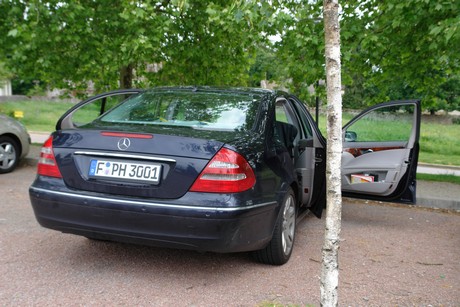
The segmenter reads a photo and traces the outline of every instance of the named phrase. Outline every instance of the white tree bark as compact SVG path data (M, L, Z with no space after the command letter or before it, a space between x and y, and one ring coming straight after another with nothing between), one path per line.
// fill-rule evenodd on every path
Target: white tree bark
M327 89L327 152L326 181L327 199L325 236L322 251L321 296L321 306L338 306L338 285L339 277L338 262L339 238L341 227L341 215L342 209L341 186L342 122L341 72L340 49L339 5L338 0L324 0L323 4L324 12L325 42L326 77Z

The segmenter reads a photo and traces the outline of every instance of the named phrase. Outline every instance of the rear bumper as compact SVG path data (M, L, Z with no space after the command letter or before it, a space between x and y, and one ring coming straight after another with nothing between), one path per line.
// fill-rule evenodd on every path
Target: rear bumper
M101 195L83 195L66 191L59 191L32 186L29 190L30 199L37 221L44 227L91 238L164 247L219 252L236 252L256 250L263 248L271 239L279 208L276 201L247 206L218 207L197 205L192 196L189 200L191 205L185 205L183 197L179 203L171 202L153 202L119 198L108 198ZM235 198L228 203L236 204ZM200 202L208 205L209 200Z

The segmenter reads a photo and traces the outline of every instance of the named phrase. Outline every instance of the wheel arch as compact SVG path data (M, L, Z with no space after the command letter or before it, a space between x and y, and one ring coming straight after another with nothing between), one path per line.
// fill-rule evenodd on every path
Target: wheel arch
M299 209L301 205L300 198L301 200L301 194L300 196L301 190L299 184L297 181L292 181L290 185L290 187L293 191L295 197L295 201L297 209Z
M300 196L301 190L300 183L294 179L289 182L285 181L282 182L280 186L279 191L277 198L277 201L281 208L281 205L287 192L291 189L292 189L295 198L295 202L298 215L301 211L301 194Z
M18 147L19 155L18 153L19 158L21 156L23 151L23 147L21 142L19 138L15 134L9 133L5 133L1 135L0 136L1 137L7 137L11 138L15 142Z

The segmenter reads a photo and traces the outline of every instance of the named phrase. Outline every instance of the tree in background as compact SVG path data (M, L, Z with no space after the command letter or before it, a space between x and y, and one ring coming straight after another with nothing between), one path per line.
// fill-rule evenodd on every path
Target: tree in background
M230 1L221 0L210 2L195 0L134 1L88 0L38 1L6 0L0 2L0 19L5 20L0 27L0 42L3 47L0 53L0 60L6 60L17 75L25 75L45 81L54 88L86 89L89 81L94 82L96 89L101 90L123 87L178 84L234 85L247 83L250 62L255 58L254 45L264 39L261 34L267 16L271 16L271 6L265 1Z
M398 1L394 0L384 1L373 0L361 1L348 1L343 10L342 33L344 40L344 63L348 63L343 70L348 77L347 86L357 85L352 77L358 75L362 76L365 80L361 85L364 90L372 88L375 95L367 97L368 104L383 100L409 98L401 95L412 94L411 98L421 98L426 109L434 110L454 104L455 97L444 95L440 92L446 83L451 83L450 79L457 79L460 74L460 58L458 52L460 45L460 16L458 12L458 1L436 1L418 0ZM455 95L460 97L460 88Z
M161 51L164 55L160 62L164 64L162 69L156 73L151 73L147 78L157 84L193 84L216 85L247 85L249 80L249 69L256 56L255 52L257 44L265 39L259 32L264 28L262 16L271 15L271 9L266 1L259 2L251 1L227 1L223 0L210 2L197 0L195 1L185 1L181 13L175 17L164 34L165 46Z
M433 111L441 108L452 109L458 107L460 88L452 85L457 84L460 77L460 14L458 14L458 1L446 1L412 0L404 1L352 0L344 3L340 10L342 51L342 81L345 89L344 106L356 108L388 100L415 98L421 98L426 109ZM295 0L287 0L279 3L283 8L277 17L274 25L281 40L274 46L278 57L282 59L287 71L287 76L293 81L289 86L295 93L301 93L302 99L309 100L307 85L316 85L316 80L325 80L324 53L324 32L321 21L322 8L321 1L312 1L307 3ZM324 91L317 87L320 95L324 98Z
M258 85L260 79L268 79L295 93L308 102L313 101L308 86L315 86L315 94L325 98L325 88L317 81L325 79L322 1L276 0L218 0L210 2L198 0L119 0L61 0L45 1L1 0L0 5L0 61L6 64L8 69L21 79L39 80L54 88L86 89L89 81L93 81L98 91L122 87L139 87L176 84L241 85ZM425 108L433 112L441 108L449 110L457 108L459 103L460 57L460 16L457 9L458 1L410 0L406 1L350 0L341 6L342 50L342 80L345 90L344 107L358 108L381 101L408 98L421 98ZM275 38L271 43L267 37Z
M322 1L313 1L309 2L293 0L286 0L277 2L278 8L276 17L273 21L273 34L280 38L274 45L274 49L283 66L282 75L277 75L278 81L301 98L308 102L312 101L309 87L313 85L317 93L320 92L324 98L325 90L317 85L319 80L325 80L324 53L324 28L322 12Z
M249 72L249 85L253 87L261 87L261 80L274 81L279 81L282 77L287 75L282 64L282 60L277 57L276 53L271 45L267 44L268 45L261 45L257 46L255 52L256 56L253 62L250 67Z
M0 80L3 80L11 78L12 74L10 73L6 67L6 65L2 62L0 62Z

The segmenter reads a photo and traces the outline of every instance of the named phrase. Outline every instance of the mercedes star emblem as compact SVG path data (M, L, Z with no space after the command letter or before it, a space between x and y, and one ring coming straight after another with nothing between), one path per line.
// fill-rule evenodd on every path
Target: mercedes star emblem
M119 140L117 144L118 148L118 149L123 151L128 149L130 146L130 139L126 138L123 138L119 139Z

